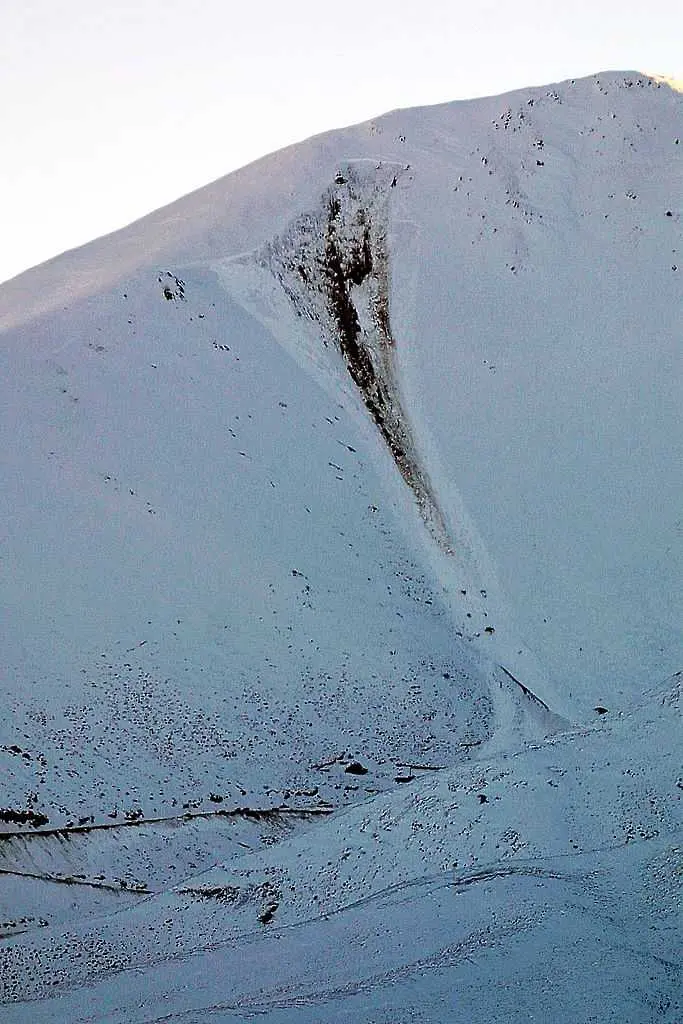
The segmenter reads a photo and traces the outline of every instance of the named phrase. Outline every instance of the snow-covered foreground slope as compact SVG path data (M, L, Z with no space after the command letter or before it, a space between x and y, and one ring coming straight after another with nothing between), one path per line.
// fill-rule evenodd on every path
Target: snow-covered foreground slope
M599 725L572 730L527 748L436 774L398 792L376 796L293 835L284 825L265 820L232 833L245 848L222 854L219 863L150 897L117 896L106 909L95 896L83 897L92 916L68 928L40 930L5 949L5 992L26 1001L5 1007L6 1021L64 1021L243 1020L342 1022L551 1020L574 1021L676 1021L680 1019L680 922L675 899L680 872L676 804L679 674L641 705ZM190 834L187 851L201 848L202 835ZM26 848L48 844L34 836Z
M277 153L111 236L35 269L0 288L3 483L2 590L4 716L0 725L0 982L9 1020L241 1019L260 1013L270 1020L605 1020L677 1020L674 925L677 703L682 648L680 95L647 77L615 73L485 100L396 113Z

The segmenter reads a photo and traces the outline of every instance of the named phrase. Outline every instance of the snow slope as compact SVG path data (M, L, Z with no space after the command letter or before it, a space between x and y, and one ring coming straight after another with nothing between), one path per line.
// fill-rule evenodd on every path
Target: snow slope
M680 699L680 676L613 724L583 728L483 763L478 762L350 808L308 832L232 857L227 865L210 869L136 905L105 913L94 907L90 919L62 934L46 929L29 942L9 946L6 955L7 986L33 1001L6 1007L7 1021L102 1020L117 1022L161 1020L392 1021L674 1021L680 1018L680 920L675 907L680 859L676 830L676 701ZM664 747L661 758L650 757L654 737Z
M629 1020L677 1020L675 917L678 706L681 632L681 96L666 85L637 74L611 73L500 97L395 113L276 153L119 232L38 268L0 287L2 382L2 663L0 890L0 988L8 1020L246 1019L256 1012L271 1021L414 1020Z

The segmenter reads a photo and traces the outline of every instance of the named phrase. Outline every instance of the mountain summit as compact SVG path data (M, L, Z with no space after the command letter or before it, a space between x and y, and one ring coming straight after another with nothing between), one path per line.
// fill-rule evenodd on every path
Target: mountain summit
M0 993L8 1021L147 1020L414 1021L676 1020L674 885L676 712L683 650L681 476L681 94L638 73L608 73L539 89L395 113L275 153L116 233L51 261L0 287L3 477L2 602L5 717L0 725Z

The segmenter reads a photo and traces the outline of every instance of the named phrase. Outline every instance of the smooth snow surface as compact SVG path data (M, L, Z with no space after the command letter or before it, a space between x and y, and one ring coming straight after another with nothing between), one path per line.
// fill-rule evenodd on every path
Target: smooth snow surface
M35 269L0 288L3 486L0 855L0 993L3 1021L265 1020L275 1022L674 1021L680 1019L676 885L680 873L679 692L683 642L681 350L681 94L638 74L608 73L506 96L395 113L279 152L119 232Z

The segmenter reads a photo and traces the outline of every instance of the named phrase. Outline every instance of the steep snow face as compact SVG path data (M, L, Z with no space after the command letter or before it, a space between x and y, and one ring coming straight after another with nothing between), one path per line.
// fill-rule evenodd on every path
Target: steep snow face
M485 675L463 639L456 639L440 592L421 565L419 547L396 528L397 500L382 484L389 470L373 425L328 396L221 287L211 270L193 269L137 277L122 288L31 326L31 342L6 349L13 399L5 405L7 449L12 454L4 494L8 509L5 700L12 711L0 743L19 746L28 756L7 756L11 807L32 791L54 825L124 813L166 814L217 793L260 805L280 800L284 791L326 789L315 765L345 754L373 766L370 790L393 780L395 760L448 757L455 745L489 737L493 711ZM359 784L343 774L326 798L357 794Z
M451 603L456 631L474 640L486 634L497 660L524 678L565 714L637 691L653 675L661 678L679 666L683 645L680 591L681 562L680 318L680 96L643 77L614 75L480 103L473 122L462 107L394 114L368 127L379 153L399 149L405 160L338 162L334 180L312 207L251 259L278 281L302 323L288 322L287 310L269 293L265 276L246 278L259 299L254 307L284 344L319 366L321 341L337 348L413 495L439 551L427 553L448 595L470 597ZM234 289L245 261L225 267Z
M613 74L479 101L393 114L274 155L112 236L36 269L0 289L3 485L3 718L0 724L0 982L11 1020L160 1019L164 1014L293 1020L457 1020L524 1019L539 1005L549 1019L570 1019L579 988L582 1018L677 1020L672 909L677 808L673 761L680 679L652 688L681 662L680 181L681 97L650 78ZM586 982L599 955L605 967L596 984Z
M485 130L471 138L454 166L444 122L438 112L419 124L421 143L433 131L441 159L426 167L416 161L414 192L431 197L419 206L405 192L405 214L415 225L417 256L397 246L397 278L412 277L414 301L402 311L401 371L418 435L429 437L444 473L433 481L444 502L442 480L454 482L494 561L500 583L513 604L523 638L541 654L565 712L571 704L622 697L681 666L681 451L681 166L681 96L638 79L597 76L595 80L501 101Z

